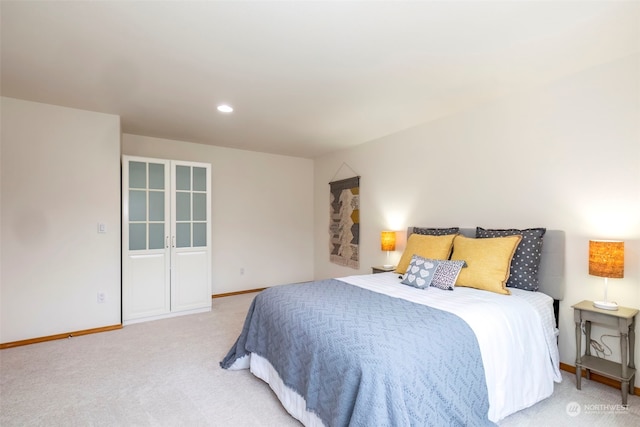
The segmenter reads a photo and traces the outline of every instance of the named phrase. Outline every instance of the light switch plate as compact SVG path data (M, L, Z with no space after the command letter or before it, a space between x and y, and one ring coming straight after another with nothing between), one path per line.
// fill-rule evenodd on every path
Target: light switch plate
M107 228L105 223L98 223L98 233L105 233L107 232Z

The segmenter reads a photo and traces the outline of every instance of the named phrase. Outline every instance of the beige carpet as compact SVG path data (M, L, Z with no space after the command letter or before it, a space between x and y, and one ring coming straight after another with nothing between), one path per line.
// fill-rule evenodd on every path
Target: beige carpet
M225 371L218 364L240 332L246 312L254 294L214 299L212 312L132 325L120 330L15 348L0 351L0 426L300 426L298 422L289 416L266 385L246 371ZM500 426L640 426L640 396L630 396L628 410L619 409L621 391L584 379L582 392L575 389L575 377L563 372L564 382L556 385L553 397L500 421Z

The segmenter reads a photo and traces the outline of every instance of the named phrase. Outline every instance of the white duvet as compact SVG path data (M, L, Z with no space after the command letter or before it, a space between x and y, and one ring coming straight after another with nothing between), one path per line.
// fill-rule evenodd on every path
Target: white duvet
M476 334L484 366L490 407L488 417L491 421L496 422L520 410L528 407L550 396L553 391L554 383L562 380L559 368L559 354L556 342L556 331L551 297L542 293L525 291L510 288L513 295L509 296L457 286L454 291L446 291L431 287L427 290L421 290L401 284L397 273L382 273L343 277L338 280L393 297L400 298L453 313L464 319ZM267 360L254 354L247 360L238 361L236 369L249 366L252 373L269 384L289 413L307 425L323 425L319 419L305 410L304 399L283 384L277 373Z

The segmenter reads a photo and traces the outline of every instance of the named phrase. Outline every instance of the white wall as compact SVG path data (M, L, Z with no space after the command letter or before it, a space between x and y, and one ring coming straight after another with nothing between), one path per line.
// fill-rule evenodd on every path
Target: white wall
M584 299L602 299L604 286L603 278L589 276L587 270L588 239L597 238L624 239L626 249L625 279L610 279L609 297L622 305L640 308L640 55L636 54L562 79L537 90L518 94L346 150L315 159L315 275L317 279L370 272L370 266L384 263L386 254L379 250L379 232L385 229L405 230L409 225L514 228L544 226L548 228L565 230L567 235L566 260L567 293L561 305L560 324L561 362L575 365L575 344L572 305ZM344 161L361 176L361 267L358 271L328 263L329 182ZM614 349L613 359L620 360L617 340L605 339ZM348 169L342 168L337 179L348 177ZM601 330L595 327L593 337L600 339ZM640 354L640 340L636 340L636 354ZM394 255L399 259L402 247Z
M587 274L587 245L590 238L621 238L626 244L625 279L610 280L610 297L623 305L640 308L640 55L635 55L570 76L535 91L524 92L350 149L310 160L124 134L122 154L207 162L212 163L213 243L213 293L225 293L290 282L370 272L370 266L383 263L386 255L379 250L379 232L384 229L404 230L409 225L442 226L524 227L543 226L567 231L567 294L561 305L561 360L573 365L575 354L571 305L583 299L601 299L604 281ZM11 99L2 97L0 244L0 343L120 323L120 252L119 117ZM328 263L328 181L352 175L344 162L361 175L361 267L358 271ZM108 293L107 304L96 304L98 290ZM97 234L97 222L106 222L109 233ZM636 340L636 353L640 355L640 340Z
M240 291L287 283L311 280L313 276L313 160L253 152L172 140L124 134L122 152L127 155L212 163L212 292L216 294Z
M0 339L2 343L119 324L121 320L120 297L120 193L119 189L120 127L119 117L2 97L1 103L1 168L0 281ZM107 234L97 234L98 221L107 224ZM97 291L106 292L106 303L97 304Z

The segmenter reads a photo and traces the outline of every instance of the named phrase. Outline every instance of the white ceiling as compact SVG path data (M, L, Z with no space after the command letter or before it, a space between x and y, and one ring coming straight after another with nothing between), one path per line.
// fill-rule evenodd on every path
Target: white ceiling
M530 90L566 75L640 51L640 2L520 1L421 2L271 1L114 1L45 2L1 0L1 92L5 96L121 115L123 132L309 158L369 141L517 91ZM220 103L231 103L236 112L224 116L214 108Z

